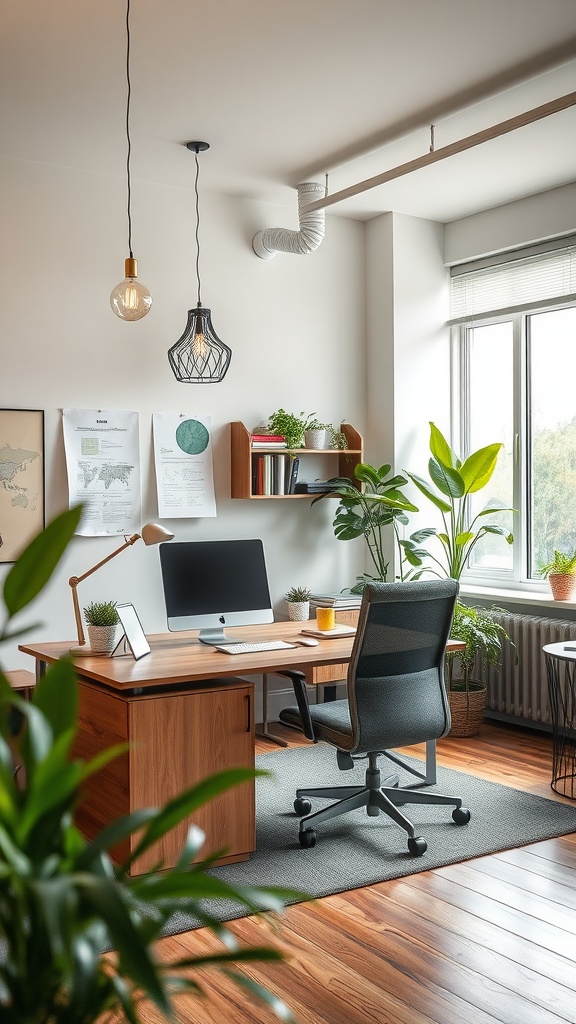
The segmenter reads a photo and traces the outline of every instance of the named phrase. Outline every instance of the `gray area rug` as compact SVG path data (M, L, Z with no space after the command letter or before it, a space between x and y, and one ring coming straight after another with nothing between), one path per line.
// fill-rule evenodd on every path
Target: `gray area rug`
M438 784L430 790L460 796L471 812L471 821L465 826L456 826L451 819L452 807L404 805L404 813L416 825L416 834L425 837L429 850L417 859L407 853L406 833L383 814L369 818L362 809L319 824L317 846L310 850L301 848L298 839L299 819L292 809L296 787L363 783L366 761L358 762L352 771L339 772L334 749L324 743L258 756L257 767L271 771L274 777L258 779L256 794L257 848L248 861L212 869L214 873L231 884L287 886L316 898L454 863L576 831L576 807L532 795L454 770L438 767ZM212 901L210 912L223 921L245 916L244 909L233 903ZM166 934L174 934L198 927L196 919L176 914L167 927ZM406 773L399 772L401 785L412 781ZM390 762L380 758L383 777ZM312 801L314 811L324 804L318 800ZM422 763L414 760L414 765L422 771Z

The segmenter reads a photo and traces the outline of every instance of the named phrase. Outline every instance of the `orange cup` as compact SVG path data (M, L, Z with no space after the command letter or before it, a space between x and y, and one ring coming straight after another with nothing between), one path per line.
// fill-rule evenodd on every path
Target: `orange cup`
M317 607L316 616L317 628L320 630L325 631L333 629L335 625L335 612L334 608Z

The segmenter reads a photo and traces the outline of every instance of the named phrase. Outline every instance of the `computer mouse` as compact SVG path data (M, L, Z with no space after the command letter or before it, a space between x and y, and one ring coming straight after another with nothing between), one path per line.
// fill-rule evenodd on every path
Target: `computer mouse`
M318 640L311 637L304 637L300 638L295 638L291 641L298 645L307 646L311 647L318 646L319 642Z

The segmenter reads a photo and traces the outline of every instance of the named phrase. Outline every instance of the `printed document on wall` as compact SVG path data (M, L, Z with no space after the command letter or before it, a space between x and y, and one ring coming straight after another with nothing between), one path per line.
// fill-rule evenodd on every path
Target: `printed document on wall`
M138 412L130 411L63 409L63 430L68 481L70 507L82 502L84 510L77 533L86 536L108 536L131 533L141 528L141 503Z
M211 417L194 415L153 413L154 452L158 499L158 509L160 518L216 517L216 510L213 471L213 458L211 428Z

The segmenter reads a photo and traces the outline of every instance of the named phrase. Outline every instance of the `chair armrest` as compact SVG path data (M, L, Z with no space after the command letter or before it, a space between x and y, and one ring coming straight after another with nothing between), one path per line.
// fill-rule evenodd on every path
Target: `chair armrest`
M277 673L278 675L287 677L291 680L295 695L302 724L302 730L306 738L314 742L318 742L315 734L309 706L305 677L303 673L296 671L288 670L284 670Z

